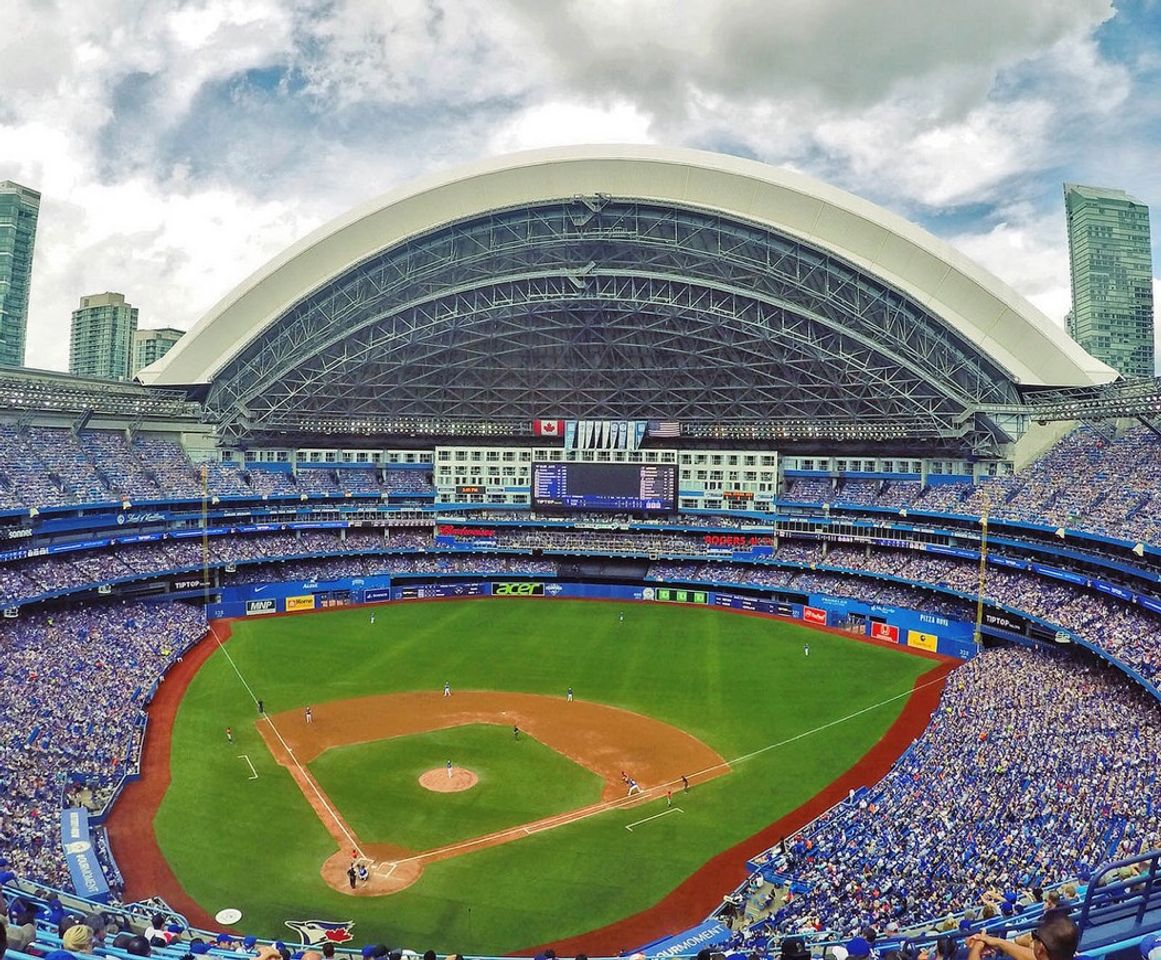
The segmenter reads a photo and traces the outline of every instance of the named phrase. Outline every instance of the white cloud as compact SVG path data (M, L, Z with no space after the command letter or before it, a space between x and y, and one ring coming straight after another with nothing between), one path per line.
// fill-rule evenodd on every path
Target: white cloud
M961 233L948 238L951 244L1019 291L1054 322L1063 325L1065 315L1070 308L1071 298L1067 241L1063 212L1053 215L1038 215L1026 207L1010 211L1011 216L985 231Z
M489 152L496 154L532 148L587 143L645 143L650 141L650 120L630 104L624 102L605 108L581 104L557 101L534 106L514 114L492 137Z
M730 150L801 169L930 223L1058 320L1067 306L1068 278L1057 181L1067 176L1125 185L1161 207L1155 151L1161 97L1134 85L1134 70L1151 69L1147 56L1119 62L1095 42L1095 30L1113 14L1109 0L981 0L977 3L843 0L561 0L401 0L387 4L364 0L99 0L81 4L10 0L0 43L0 175L44 192L33 287L29 363L58 367L66 364L68 315L82 294L118 288L142 309L142 324L187 326L254 268L322 221L421 172L507 150L582 142L652 142ZM980 207L966 222L956 212Z

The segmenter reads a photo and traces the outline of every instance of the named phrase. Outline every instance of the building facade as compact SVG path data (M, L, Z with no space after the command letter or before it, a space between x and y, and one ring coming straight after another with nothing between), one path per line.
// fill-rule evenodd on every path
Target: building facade
M25 356L28 304L30 294L32 265L41 196L39 192L9 181L0 181L0 365L24 366Z
M1155 376L1152 271L1148 207L1123 191L1065 183L1064 190L1069 245L1072 297L1072 310L1067 321L1069 334L1088 352L1108 364L1127 378Z
M175 328L137 329L133 336L133 358L131 375L136 376L137 372L165 355L181 337L184 331Z
M69 372L76 375L125 380L130 378L134 336L137 328L138 310L126 301L121 293L108 292L83 297L77 310L72 313Z

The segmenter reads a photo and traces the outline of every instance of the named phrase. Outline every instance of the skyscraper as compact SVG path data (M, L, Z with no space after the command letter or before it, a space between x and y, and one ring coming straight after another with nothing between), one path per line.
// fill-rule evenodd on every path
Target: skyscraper
M1118 370L1124 377L1152 377L1154 373L1154 328L1149 214L1147 206L1122 191L1065 183L1064 190L1071 270L1072 310L1068 325L1069 334L1088 352Z
M108 292L101 294L82 297L78 310L73 311L70 350L70 374L124 380L130 377L133 336L137 328L138 310L126 302L123 294Z
M24 365L28 306L31 282L31 272L41 194L36 191L9 181L0 181L0 364L18 366Z
M137 329L133 336L133 359L131 375L135 376L143 368L164 356L182 336L184 331L174 328L158 328L156 329Z

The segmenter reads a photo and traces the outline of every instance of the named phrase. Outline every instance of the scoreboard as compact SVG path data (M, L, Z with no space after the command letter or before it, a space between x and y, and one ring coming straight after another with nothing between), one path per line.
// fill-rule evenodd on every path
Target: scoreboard
M676 465L670 464L644 464L561 462L533 462L531 483L533 509L556 508L583 510L606 510L651 513L671 513L676 511L677 479Z

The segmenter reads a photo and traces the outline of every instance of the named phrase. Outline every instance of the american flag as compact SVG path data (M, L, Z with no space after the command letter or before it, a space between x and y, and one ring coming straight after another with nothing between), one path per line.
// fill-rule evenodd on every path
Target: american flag
M650 420L648 423L648 435L653 437L666 438L675 438L680 436L680 423L676 421L668 421Z

